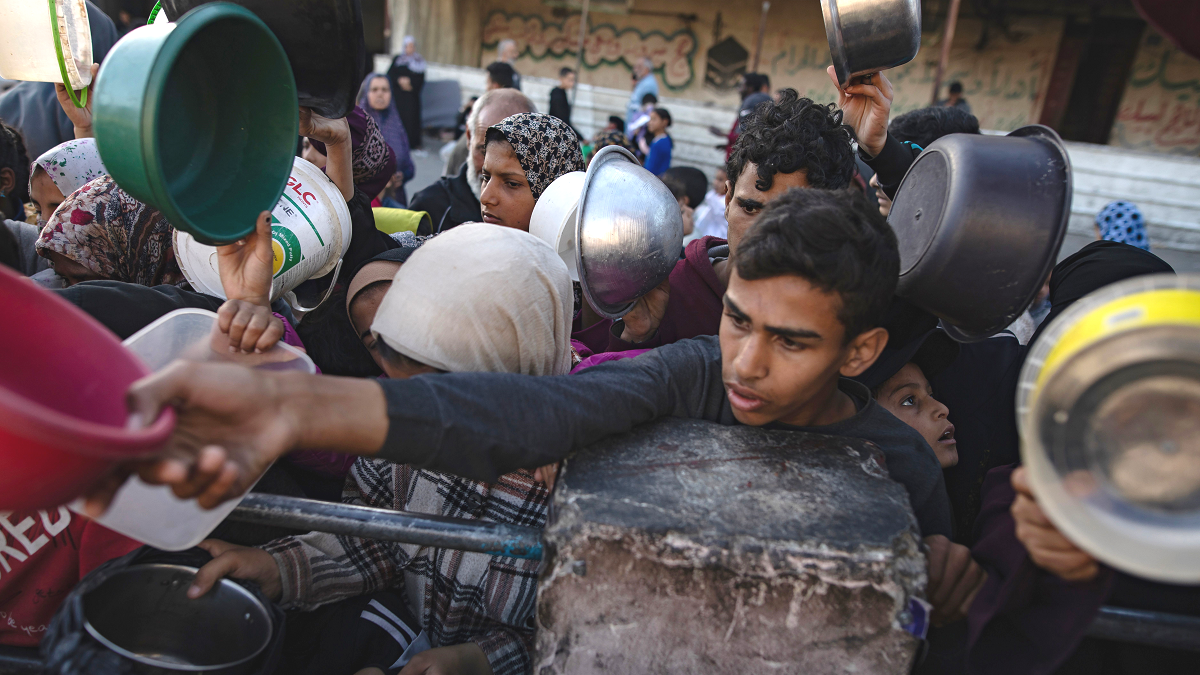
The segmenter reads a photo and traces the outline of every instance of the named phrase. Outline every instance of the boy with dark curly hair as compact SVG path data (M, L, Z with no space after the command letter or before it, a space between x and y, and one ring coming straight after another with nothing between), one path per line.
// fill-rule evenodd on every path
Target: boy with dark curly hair
M725 215L728 223L728 240L707 236L689 243L667 281L641 299L629 314L615 322L586 314L576 321L574 337L596 353L652 348L696 336L717 334L723 310L722 299L730 280L730 260L744 235L766 205L791 188L841 189L848 186L855 171L851 131L842 124L841 114L833 105L820 105L790 89L780 90L777 101L763 102L741 122L741 133L726 165Z

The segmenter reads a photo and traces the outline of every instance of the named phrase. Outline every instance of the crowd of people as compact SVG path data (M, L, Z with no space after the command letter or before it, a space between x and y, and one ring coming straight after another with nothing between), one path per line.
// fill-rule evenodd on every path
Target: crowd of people
M163 458L104 478L87 497L87 512L100 514L130 470L208 508L250 489L434 515L543 527L560 464L572 450L666 416L865 439L882 449L888 474L905 488L929 564L926 594L934 621L917 673L1196 672L1194 654L1085 638L1086 627L1104 602L1197 615L1196 589L1161 585L1112 570L1076 546L1043 514L1019 464L1013 392L1030 340L1009 332L961 346L949 338L933 316L897 296L899 243L884 217L905 172L925 146L950 133L979 133L978 122L963 105L936 106L891 117L892 89L885 74L839 88L836 102L815 102L755 74L746 76L741 110L726 137L728 162L711 180L698 170L671 166L670 112L659 106L651 62L636 62L629 110L586 144L569 122L574 72L564 68L550 115L536 112L511 65L516 45L500 45L501 59L487 69L492 86L472 104L464 123L461 166L410 198L403 191L413 174L412 151L421 147L420 95L426 64L409 38L387 73L365 78L353 113L340 121L299 110L304 157L325 171L346 202L354 232L340 271L300 286L335 292L304 317L272 295L271 214L253 214L255 233L218 249L223 300L190 288L172 251L172 226L158 211L126 194L106 172L91 137L89 112L69 106L61 86L47 106L44 88L16 94L20 115L0 96L0 261L79 307L124 339L171 310L192 307L214 310L232 353L251 354L283 341L306 350L322 375L259 371L228 364L176 363L130 389L137 419L154 421L165 405L175 407L178 424ZM200 546L210 555L188 594L200 598L222 577L253 581L288 612L282 673L532 673L539 562L316 532L284 535L226 524ZM669 277L620 320L604 319L587 304L555 249L528 233L532 210L553 181L586 165L604 144L629 148L677 197L689 237ZM0 513L0 645L36 646L63 597L90 569L139 545L66 510ZM1097 216L1098 239L1056 266L1028 320L1035 335L1070 304L1109 282L1173 270L1152 253L1137 206L1117 201ZM428 213L411 229L387 234L378 226L372 204ZM62 128L60 114L71 122L69 140L46 132Z

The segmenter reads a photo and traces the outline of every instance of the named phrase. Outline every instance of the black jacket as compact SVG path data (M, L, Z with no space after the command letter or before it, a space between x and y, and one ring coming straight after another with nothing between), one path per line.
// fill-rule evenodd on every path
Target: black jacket
M566 91L560 87L554 87L550 93L550 101L549 114L569 124L571 115L571 107Z
M481 222L481 207L467 180L467 168L465 164L456 176L440 178L437 182L416 193L410 200L408 209L429 212L432 230L427 229L426 221L423 221L417 232L418 235L427 235L445 231L465 222Z

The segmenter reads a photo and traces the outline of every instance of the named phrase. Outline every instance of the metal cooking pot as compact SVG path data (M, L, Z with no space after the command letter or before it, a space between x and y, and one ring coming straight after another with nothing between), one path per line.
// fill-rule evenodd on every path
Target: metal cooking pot
M178 675L183 672L204 673L208 675L242 675L255 672L259 664L256 658L269 644L273 630L271 617L266 607L248 591L225 578L209 593L199 599L190 599L185 595L197 571L195 567L161 564L132 565L115 573L83 597L85 628L91 636L108 648L133 662L135 672L159 675Z
M1017 404L1022 438L1022 457L1038 500L1054 523L1074 542L1108 564L1135 575L1170 583L1200 583L1200 421L1200 276L1167 274L1138 277L1110 285L1080 300L1054 320L1032 348L1021 373Z
M921 27L921 0L822 0L821 4L832 60L839 83L844 87L852 77L899 66L912 60L920 49Z
M576 264L584 296L590 305L602 316L615 320L627 313L637 300L668 278L681 254L683 237L683 222L678 202L662 181L641 166L629 151L619 146L608 146L600 150L591 161L585 179L575 222Z
M359 86L365 75L366 56L360 0L226 0L245 7L262 19L281 42L290 62L299 94L299 105L310 107L320 115L335 119L344 117L354 106ZM194 8L215 0L163 0L161 4L172 22Z
M1031 303L1053 268L1068 225L1072 189L1071 168L1065 147L1055 132L1045 126L1033 125L1015 130L1004 137L953 133L934 142L911 165L899 187L888 220L897 235L901 262L897 294L941 318L948 333L961 343L985 339L1010 325Z

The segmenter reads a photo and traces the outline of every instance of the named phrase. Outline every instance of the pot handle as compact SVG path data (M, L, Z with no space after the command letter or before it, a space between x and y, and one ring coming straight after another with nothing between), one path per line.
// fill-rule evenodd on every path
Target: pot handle
M83 88L79 94L70 86L70 81L65 62L61 43L57 18L56 0L49 0L49 10L53 36L58 63L63 83L73 104L78 108L85 108L87 104L89 86Z

